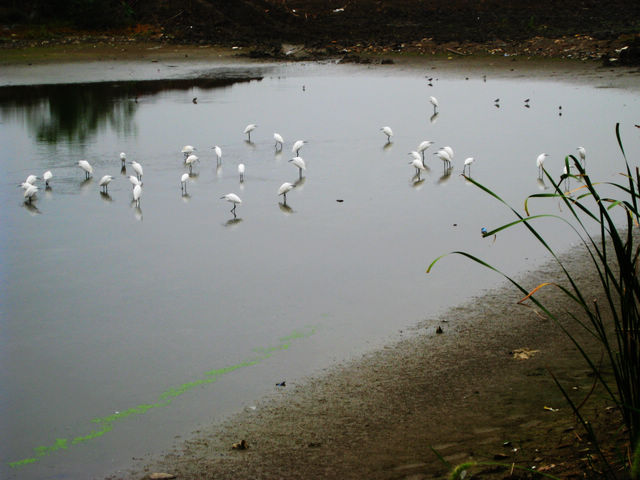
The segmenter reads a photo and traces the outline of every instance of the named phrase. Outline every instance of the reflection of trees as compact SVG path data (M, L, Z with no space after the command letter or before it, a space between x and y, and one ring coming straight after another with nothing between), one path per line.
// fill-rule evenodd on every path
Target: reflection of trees
M136 128L133 118L138 106L137 99L144 96L153 95L165 90L186 90L196 87L203 89L221 88L237 82L255 80L255 76L242 78L216 78L88 83L82 84L64 84L0 87L0 111L3 116L23 116L29 128L36 136L39 141L55 144L60 141L69 142L83 142L105 126L109 126L118 133L127 134L135 133Z

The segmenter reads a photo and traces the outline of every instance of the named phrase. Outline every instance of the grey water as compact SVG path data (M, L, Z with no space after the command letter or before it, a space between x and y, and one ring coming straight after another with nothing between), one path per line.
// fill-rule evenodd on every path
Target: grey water
M451 250L466 250L517 276L546 259L543 249L520 228L503 232L494 239L481 237L480 231L514 219L508 209L460 176L465 157L475 157L469 174L521 210L525 196L550 188L538 179L537 155L548 152L545 168L559 179L567 155L584 145L591 178L612 180L624 168L613 130L619 121L629 160L638 159L637 113L640 102L632 92L550 79L506 78L477 70L469 74L443 69L346 66L331 64L200 64L179 70L160 64L110 66L108 72L83 64L30 71L20 66L0 77L0 223L0 430L0 478L99 478L127 469L134 459L162 453L201 426L220 421L278 390L275 384L284 380L290 385L393 340L430 318L499 284L502 278L458 256L445 257L429 275L424 272L433 259ZM560 251L577 243L577 238L557 221L538 225ZM143 192L139 207L132 203L131 164L121 171L120 152L143 165ZM31 173L41 177L46 169L54 173L49 190L38 180L39 192L31 204L25 203L19 184ZM426 152L427 171L417 178L409 154L423 139L435 142ZM181 148L193 144L198 158L183 195L179 177L187 171ZM307 140L300 153L307 165L302 177L290 162L294 140ZM455 150L451 172L433 152L448 144ZM243 199L233 215L222 196L233 191ZM296 183L285 204L276 192L283 182ZM93 165L94 175L88 181L76 163L84 158ZM101 194L98 181L105 173L115 176L106 194ZM559 201L532 203L558 214ZM281 151L274 146L274 131L286 139ZM427 98L432 94L440 101L437 116ZM245 182L238 180L238 163L246 164ZM242 131L250 122L258 125L249 138ZM388 144L382 126L390 126L395 133ZM222 162L217 162L212 146L222 147Z

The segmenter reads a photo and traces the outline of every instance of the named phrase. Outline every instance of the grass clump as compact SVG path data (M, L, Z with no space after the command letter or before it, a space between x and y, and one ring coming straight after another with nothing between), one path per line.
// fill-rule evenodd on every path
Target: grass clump
M483 233L483 237L491 237L504 230L521 225L548 251L562 272L567 284L544 282L529 291L512 278L480 259L466 252L458 251L450 253L461 255L501 274L525 295L519 302L531 301L568 336L584 358L597 380L620 412L628 435L629 448L625 467L632 478L637 479L640 473L640 284L638 277L640 245L634 233L640 224L640 171L638 166L632 167L627 159L620 136L620 125L616 124L615 133L624 162L621 182L594 183L587 172L586 164L572 155L565 157L565 172L557 183L545 170L544 175L553 187L551 192L531 195L525 201L523 214L512 207L493 191L468 177L469 181L510 209L515 216L515 220ZM534 225L537 221L545 218L559 221L576 234L583 246L597 275L606 305L601 306L597 301L586 298L578 284L578 279L573 277L556 253ZM571 333L545 305L534 296L538 291L551 286L560 289L574 304L575 310L567 312L571 320L591 334L602 348L607 365L613 373L613 381L602 376L599 359L594 359ZM560 201L567 209L568 218L552 214L530 214L529 205L533 199ZM574 404L558 381L553 378L591 438L597 438L587 419L582 418L579 407ZM579 181L579 187L564 192L560 186L571 178ZM427 268L427 274L432 268L445 254L435 259ZM616 477L610 465L604 476ZM611 194L601 194L605 190Z

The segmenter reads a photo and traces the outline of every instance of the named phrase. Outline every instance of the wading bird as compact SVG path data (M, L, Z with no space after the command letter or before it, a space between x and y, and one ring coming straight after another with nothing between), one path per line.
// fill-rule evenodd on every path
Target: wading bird
M385 126L380 128L380 129L387 137L387 143L390 143L390 138L394 135L392 129L388 126Z
M431 141L424 140L426 141L423 141L418 145L417 150L422 156L423 162L424 160L424 152L434 143Z
M217 145L216 144L213 148L216 155L217 160L217 164L220 164L222 160L222 148Z
M25 199L27 203L31 204L33 199L38 191L38 187L34 185L30 184L29 185L24 191L23 196Z
M52 178L53 176L51 171L49 170L43 173L43 179L45 182L45 186L48 187L49 187L49 182Z
M434 109L434 113L436 113L439 105L439 103L436 97L430 95L429 100L432 105Z
M189 168L189 172L191 175L192 171L192 168L195 163L199 161L199 158L195 155L191 154L193 155L190 155L186 158L185 163Z
M183 194L186 194L187 192L187 181L189 178L189 174L185 173L181 175L181 190Z
M292 153L295 153L296 156L299 156L299 151L307 142L303 140L298 140L293 144L292 149Z
M468 166L468 172L470 176L470 174L471 166L474 161L474 157L469 157L465 159L463 169L463 175L465 172Z
M239 163L241 164L238 164L238 171L240 182L243 182L244 180L245 166L243 163Z
M234 193L229 193L219 198L224 199L233 204L233 207L230 212L233 213L234 217L236 216L235 212L237 205L242 203L242 201L239 196Z
M135 161L131 161L130 164L131 162L132 167L136 174L139 179L142 180L143 172L143 168L141 164Z
M114 178L110 175L105 175L99 180L99 185L104 193L108 193L108 185L113 179Z
M284 203L286 206L286 194L294 188L294 184L293 184L289 182L285 182L279 187L278 191L278 195L283 195Z
M124 167L125 165L126 160L126 156L125 152L121 152L119 156L121 161L121 166Z
M274 133L273 137L274 137L275 142L275 146L276 150L281 149L282 149L284 141L283 137L278 133Z
M302 178L302 170L306 170L306 166L305 162L302 157L297 156L293 158L289 160L289 161L299 169L299 178Z
M142 189L141 185L138 184L133 187L133 199L136 204L136 206L140 207L140 199L142 195Z
M195 151L196 151L196 148L191 145L186 145L182 147L181 151L183 154L185 158L185 159Z
M250 124L246 126L244 130L244 133L248 135L248 141L250 142L251 140L250 135L251 137L251 133L258 125L256 124Z
M539 178L542 178L543 174L543 165L545 160L549 155L545 153L543 153L538 156L536 160L536 164L538 168L539 174Z
M80 160L78 161L78 165L85 173L85 178L87 179L91 177L93 173L93 168L87 160Z

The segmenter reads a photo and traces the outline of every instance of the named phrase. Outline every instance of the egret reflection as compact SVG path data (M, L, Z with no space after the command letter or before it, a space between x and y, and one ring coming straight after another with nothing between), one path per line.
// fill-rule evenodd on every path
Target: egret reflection
M281 202L279 202L278 205L281 211L282 212L288 215L289 215L295 212L294 211L290 206L285 203Z

